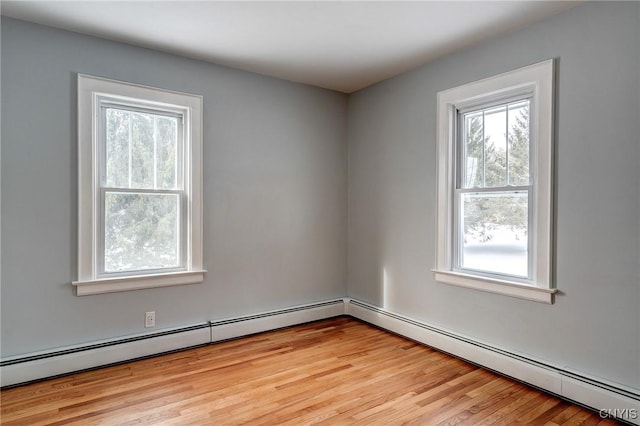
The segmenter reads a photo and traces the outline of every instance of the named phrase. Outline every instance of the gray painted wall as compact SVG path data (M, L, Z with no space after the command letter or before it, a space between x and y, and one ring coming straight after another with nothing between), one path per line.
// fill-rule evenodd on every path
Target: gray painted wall
M588 3L517 32L450 56L352 95L349 100L349 188L348 295L448 330L564 367L640 389L640 3ZM436 139L436 92L550 58L558 58L557 127L556 285L561 292L553 306L436 283L430 270L435 265Z
M528 28L448 57L350 96L116 43L2 18L2 356L10 355L141 332L145 310L156 310L158 328L178 326L348 295L485 342L639 389L640 381L640 3L588 3ZM436 92L552 57L558 59L557 194L556 283L562 293L551 306L434 283L432 272L435 256L435 138ZM205 104L205 264L209 271L204 284L84 297L75 297L69 283L76 276L76 71L204 95Z
M159 329L260 312L344 296L346 292L346 121L347 95L261 76L140 48L4 18L2 22L2 335L2 356L6 356L142 332L145 311L155 310ZM75 296L70 282L76 278L77 230L76 72L204 95L204 264L209 271L203 284L81 297Z

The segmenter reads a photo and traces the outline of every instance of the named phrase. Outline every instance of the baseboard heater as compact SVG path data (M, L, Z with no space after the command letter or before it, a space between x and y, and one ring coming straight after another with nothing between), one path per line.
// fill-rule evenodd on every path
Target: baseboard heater
M637 389L629 388L619 384L608 383L602 380L505 350L438 328L357 300L346 299L345 308L348 315L465 360L563 398L599 411L603 417L614 417L627 423L640 425L640 394Z
M250 335L257 333L343 315L347 315L421 343L582 405L598 410L610 417L614 417L631 424L640 425L640 394L637 389L606 381L509 351L433 326L355 299L346 298L326 301L250 315L214 321L152 333L105 341L3 359L0 363L0 382L3 389L43 379L92 369Z
M344 299L337 299L229 319L208 322L194 325L138 335L67 347L3 359L0 363L0 383L2 389L69 374L108 366L204 345L312 321L344 315Z
M210 327L208 322L187 327L183 327L119 339L113 339L85 345L78 345L50 351L45 351L32 354L4 359L0 363L0 379L3 389L68 374L85 371L157 355L208 344L210 340Z

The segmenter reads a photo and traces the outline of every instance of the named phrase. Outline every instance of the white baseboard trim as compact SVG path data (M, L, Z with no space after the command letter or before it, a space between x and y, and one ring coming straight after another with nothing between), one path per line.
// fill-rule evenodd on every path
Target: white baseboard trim
M0 384L3 388L71 373L202 345L312 321L343 315L345 311L343 299L329 301L300 306L253 315L218 321L213 321L188 327L179 328L109 340L62 348L1 359L0 364Z
M0 363L0 383L2 387L17 385L70 373L109 365L209 343L210 339L209 324L205 323L200 325L129 337L121 339L96 342L86 345L79 345L4 359Z
M479 342L411 319L353 299L345 299L346 314L358 319L416 341L526 383L564 398L600 411L602 416L608 415L640 426L640 394L637 390L604 382L596 378L590 377L550 365Z
M343 315L345 314L344 300L340 299L339 300L329 301L268 312L225 320L211 322L211 342L217 342L236 338L271 330Z
M549 392L597 410L607 410L606 414L619 418L633 424L640 425L640 393L636 390L548 364L452 333L354 299L345 298L272 311L259 314L209 322L187 327L128 337L123 339L104 341L2 359L0 363L0 386L8 387L56 376L192 347L241 337L262 332L342 315L347 315L464 359Z

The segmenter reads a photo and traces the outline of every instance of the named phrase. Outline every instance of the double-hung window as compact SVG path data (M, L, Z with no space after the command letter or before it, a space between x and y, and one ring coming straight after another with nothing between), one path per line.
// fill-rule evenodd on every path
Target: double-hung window
M102 293L199 282L203 280L202 258L201 193L201 158L202 140L201 129L202 97L88 76L78 75L79 184L79 258L78 281L74 282L78 295Z
M553 64L551 60L441 92L438 96L438 225L436 280L446 283L543 302L552 303L553 297L551 258L553 149L552 142Z

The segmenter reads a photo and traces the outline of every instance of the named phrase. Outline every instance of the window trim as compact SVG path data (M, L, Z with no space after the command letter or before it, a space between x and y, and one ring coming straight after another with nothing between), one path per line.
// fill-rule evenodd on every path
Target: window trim
M450 89L438 92L437 99L437 172L436 266L433 270L436 281L550 304L557 290L553 287L552 274L553 201L553 105L554 59L539 63ZM458 111L528 94L532 96L530 129L534 143L531 151L530 166L532 173L532 198L534 202L531 221L533 225L533 266L530 281L511 280L506 275L503 279L474 274L470 271L460 272L454 270L453 258L455 225L454 206L454 190L456 182L456 124Z
M78 296L131 290L197 283L204 280L202 222L202 122L203 100L202 96L173 91L82 74L78 74L78 267L78 279L72 283ZM183 164L189 172L184 175L184 185L186 222L184 270L178 271L172 270L155 273L148 271L133 274L101 277L99 273L98 245L101 239L99 163L100 135L100 104L105 98L126 105L145 105L168 111L182 111L184 118Z

